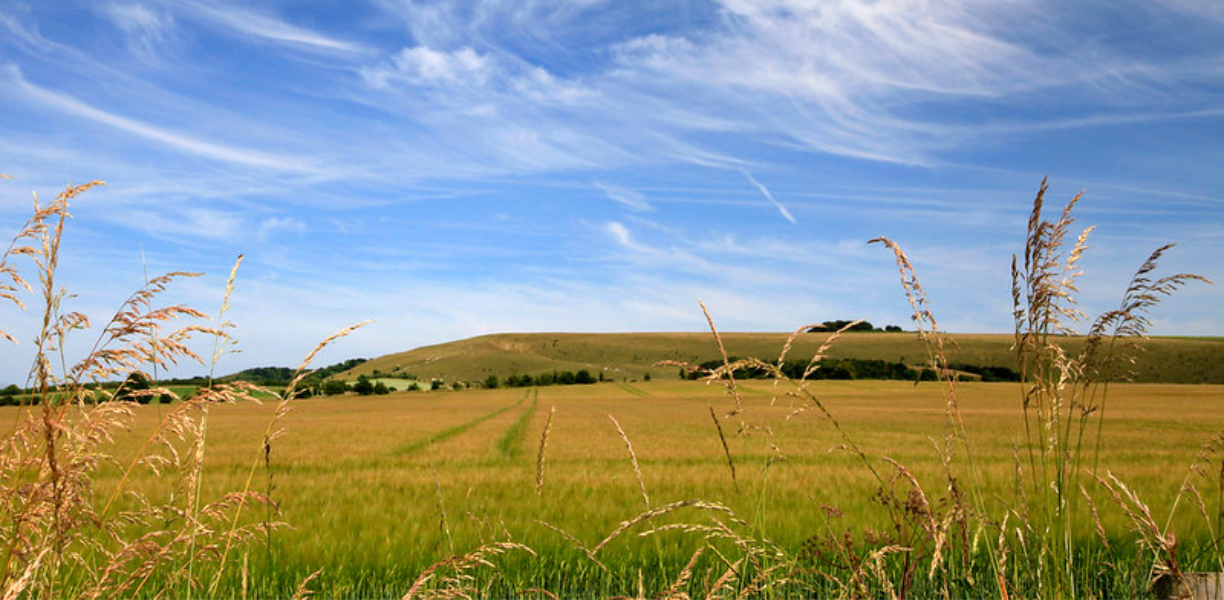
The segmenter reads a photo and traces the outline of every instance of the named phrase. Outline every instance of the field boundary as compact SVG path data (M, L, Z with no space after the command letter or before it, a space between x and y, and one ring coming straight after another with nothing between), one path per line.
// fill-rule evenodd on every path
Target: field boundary
M528 392L532 397L532 401L519 417L505 432L497 445L498 449L503 457L507 459L516 458L521 452L527 426L537 409L539 397L539 388L533 388Z
M431 445L459 435L476 426L523 404L530 394L530 389L517 403L496 409L473 420L446 429L429 437L393 448L389 453L393 456L403 456L417 451Z
M616 382L617 386L626 392L639 397L653 397L653 395L627 383L621 382Z

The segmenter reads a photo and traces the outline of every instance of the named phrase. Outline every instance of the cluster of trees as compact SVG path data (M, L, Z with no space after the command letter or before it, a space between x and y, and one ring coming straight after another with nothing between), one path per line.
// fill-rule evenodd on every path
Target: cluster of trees
M1021 374L1014 370L1006 367L988 366L980 366L961 363L949 364L949 369L956 371L974 374L980 376L980 380L984 382L1017 382L1021 381Z
M96 398L133 401L143 404L172 402L172 398L167 394L145 394L140 392L155 387L186 386L203 387L210 384L206 376L162 379L155 383L142 373L134 372L121 382L109 382L98 384ZM361 378L351 387L341 381L324 381L327 377L355 367L369 360L364 358L355 358L320 368L307 375L298 387L298 397L307 398L314 395L343 393L351 389L360 394L388 394L390 389L380 382L362 382ZM256 367L218 378L218 382L244 381L268 388L285 388L291 381L297 370L284 367ZM37 402L37 398L29 397L26 391L14 384L0 389L0 406L19 405L25 402Z
M326 366L309 372L297 386L296 393L298 398L309 398L316 395L328 395L344 393L352 388L344 382L326 380L330 376L356 367L368 361L366 358L354 358ZM286 388L296 373L295 369L284 367L258 367L249 369L221 378L221 381L245 381L269 388Z
M810 380L844 380L867 379L922 381L932 381L937 379L935 370L927 368L914 369L900 362L891 362L875 359L827 358L818 362L818 367L806 377ZM951 364L949 370L981 376L981 381L1020 381L1020 374L1006 367L980 366L964 364ZM803 360L787 360L781 365L780 372L790 379L802 379L809 363ZM701 370L692 372L681 368L680 379L699 379L706 373L723 366L722 360L711 360L700 364ZM744 367L733 371L735 379L759 379L771 377L768 371L759 368ZM731 356L729 361L733 363L740 359Z
M339 395L351 391L363 396L370 395L386 395L392 390L381 381L372 381L365 375L360 375L355 383L351 385L341 380L327 380L315 386L310 386L299 397L307 398L317 393L324 395Z
M141 404L148 404L152 403L167 404L172 401L172 397L167 394L153 394L143 393L153 387L165 387L166 383L153 384L143 373L137 371L130 374L117 389L111 400L133 400Z
M364 375L360 375L357 380L350 389L359 395L384 395L389 393L390 389L381 381L376 381L372 383L368 377Z
M503 380L499 380L495 375L488 376L483 383L485 388L496 388L503 385L507 387L523 387L561 385L585 385L605 381L604 373L600 372L598 378L592 376L588 370L583 369L576 372L566 371L558 371L532 376L528 374L514 374L507 377Z
M287 386L296 373L295 369L284 367L257 367L244 370L234 374L223 377L221 381L225 382L242 380L266 387L274 387ZM368 361L364 358L354 358L320 368L310 372L303 380L300 385L306 387L317 386L329 377L336 374L356 367Z
M11 384L0 390L0 406L15 406L21 404L21 397L25 392L15 384Z
M381 381L371 379L365 375L360 375L355 383L351 384L341 380L329 380L305 390L299 397L306 398L313 394L332 395L343 394L350 391L360 395L382 395L390 393L392 389ZM440 390L448 387L444 380L433 379L429 386L431 390ZM415 391L423 389L419 383L413 383L407 391ZM452 387L457 390L465 387L461 382L455 382Z
M900 326L892 325L886 325L883 329L873 326L869 321L862 321L851 326L847 331L854 332L902 332L903 330ZM810 333L827 332L833 332L838 331L854 322L851 320L833 320L826 321L819 325L810 328L806 331Z
M170 385L180 385L178 380L159 382L155 384L143 373L133 372L121 382L110 382L88 386L87 391L93 399L87 397L86 401L93 402L109 400L134 401L141 404L160 403L170 403L173 398L168 394L151 394L146 391L156 387L166 387ZM16 406L25 403L39 403L40 399L37 395L21 388L13 383L0 390L0 406ZM59 396L54 388L51 393L53 399Z
M900 362L891 363L883 360L846 358L842 359L826 359L820 361L815 371L808 375L807 379L831 379L835 380L876 379L918 380L928 377L934 380L934 375L931 371L913 369ZM802 380L810 362L803 360L787 360L781 366L780 370L787 378ZM700 364L701 370L691 372L682 368L680 375L682 379L698 379L708 372L723 366L722 360L711 360ZM758 379L770 377L769 373L762 368L744 367L734 371L733 375L737 379ZM731 357L729 361L734 362L739 358Z

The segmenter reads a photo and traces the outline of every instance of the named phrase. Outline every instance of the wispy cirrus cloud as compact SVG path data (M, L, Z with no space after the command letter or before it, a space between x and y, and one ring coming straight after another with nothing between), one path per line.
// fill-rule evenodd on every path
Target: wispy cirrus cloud
M632 189L617 185L594 182L593 185L600 190L610 199L632 210L641 212L654 210L654 208L643 194Z
M559 168L664 160L723 167L744 164L720 139L748 135L776 147L883 162L932 167L966 144L991 144L1002 131L1019 136L1034 128L1070 129L1165 118L1196 111L1170 111L1159 97L1148 97L1169 65L1138 56L1125 45L1085 38L1069 20L1052 19L1042 6L1004 1L983 3L960 0L935 4L905 0L869 3L853 0L812 3L794 0L748 3L729 0L711 3L719 16L696 27L683 22L629 38L603 36L578 24L591 11L627 30L621 16L598 1L575 6L545 2L513 3L404 2L385 0L378 5L403 19L416 43L360 70L368 85L384 91L401 85L417 97L398 101L418 108L428 98L427 114L499 119L495 126L447 124L476 146L507 127L529 130L561 153L586 150L586 161L556 163ZM597 60L574 77L569 46L576 31L591 35ZM1054 89L1077 110L1073 115L1040 109ZM999 107L1013 108L1018 118L998 120ZM560 130L580 144L562 144ZM1199 65L1187 77L1202 76ZM540 54L556 44L556 53Z
M779 0L757 3L722 1L720 27L694 33L645 35L614 46L618 76L642 89L670 90L708 123L735 123L734 127L772 137L779 143L830 154L905 164L930 165L944 152L991 137L997 129L992 117L1004 106L1026 115L1019 127L1044 124L1052 115L1023 110L1022 103L1046 104L1039 91L1077 87L1066 102L1083 104L1080 121L1061 120L1060 126L1093 126L1105 106L1127 107L1133 119L1161 106L1143 106L1145 96L1164 70L1122 46L1080 39L1072 24L1049 18L1039 5L1007 2L913 2L904 0L870 3L848 0L814 3ZM703 122L696 116L687 123Z
M483 86L489 79L493 68L489 59L467 46L453 52L437 51L421 45L403 49L386 63L362 70L363 76L369 84L380 89L387 89L394 83L404 83L410 85L448 85Z
M510 105L530 105L535 109L561 106L576 107L580 102L593 99L592 91L577 83L557 78L544 68L501 53L480 52L468 46L447 51L419 45L402 48L389 58L360 68L360 73L367 84L380 91L409 90L415 93L430 91L454 103L449 107L460 112L469 112L471 107L487 103L495 108ZM434 109L447 108L444 104Z
M360 53L365 50L361 44L336 38L307 28L291 24L282 19L249 10L238 5L185 0L178 4L191 14L253 41L283 45L320 52Z
M162 211L138 209L126 209L120 216L124 221L135 224L137 228L154 237L165 239L181 238L198 239L203 238L226 241L235 241L246 229L246 221L244 216L235 212L200 208L187 208L171 211Z
M199 157L251 167L281 171L303 172L311 169L306 161L296 157L281 156L245 148L202 140L94 107L70 95L50 90L27 81L16 66L8 65L0 69L5 79L25 98L45 108L50 108L62 113L91 121L117 129Z
M40 51L45 51L53 49L55 45L38 33L36 23L30 21L19 12L13 11L13 7L0 7L0 24L14 39L19 41L23 46Z
M798 224L798 222L788 209L776 199L769 189L759 182L747 169L741 168L740 170L750 183L756 187L761 193L779 212L783 217L793 224Z
M287 232L299 234L304 234L307 230L305 223L298 219L293 217L271 217L263 219L259 224L257 236L262 240L266 240L271 236L279 232Z
M100 11L127 35L127 44L130 51L142 61L151 64L159 64L166 47L174 42L174 19L170 14L158 8L136 3L124 4L112 2L101 6Z

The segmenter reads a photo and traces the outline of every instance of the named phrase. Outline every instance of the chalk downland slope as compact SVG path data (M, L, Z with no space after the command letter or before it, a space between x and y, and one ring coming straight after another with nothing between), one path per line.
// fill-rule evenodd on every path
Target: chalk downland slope
M557 371L587 370L594 376L601 374L610 379L677 378L679 368L654 365L666 360L696 363L719 359L719 351L711 333L512 333L487 335L381 356L337 375L341 379L352 379L362 374L398 377L412 376L425 381L436 378L448 382L479 382L492 375L502 378L514 374L535 375ZM1224 383L1224 338L1161 337L1140 341L1144 349L1133 366L1136 383ZM828 354L834 358L876 359L918 367L926 365L926 350L915 333L844 333ZM949 336L948 355L950 363L1016 368L1011 334L965 334ZM776 360L789 333L723 333L722 338L730 355ZM797 337L787 359L809 359L829 335L825 333L804 333ZM1082 338L1065 338L1065 347L1074 353L1083 342Z

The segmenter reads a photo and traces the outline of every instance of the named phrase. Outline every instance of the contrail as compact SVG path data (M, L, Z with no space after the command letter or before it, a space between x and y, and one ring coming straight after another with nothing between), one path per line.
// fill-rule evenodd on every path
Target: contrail
M754 178L752 174L745 169L741 167L740 170L749 181L758 188L763 195L775 206L782 215L785 218L793 224L797 224L797 221L787 208L775 199L771 192L762 184Z

